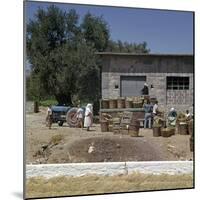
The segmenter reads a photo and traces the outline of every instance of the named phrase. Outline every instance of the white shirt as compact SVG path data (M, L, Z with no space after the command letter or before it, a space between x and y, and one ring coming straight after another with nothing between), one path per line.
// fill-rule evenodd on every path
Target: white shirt
M156 114L157 114L158 105L156 103L153 107L153 113Z

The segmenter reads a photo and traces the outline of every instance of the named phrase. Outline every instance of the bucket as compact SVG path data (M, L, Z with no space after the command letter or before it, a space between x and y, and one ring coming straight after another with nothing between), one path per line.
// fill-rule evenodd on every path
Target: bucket
M101 101L101 105L102 109L108 109L109 107L109 100L107 99L102 99Z
M153 127L153 135L154 137L158 137L161 136L161 127Z
M106 120L102 120L101 123L101 132L108 132L108 122Z
M117 99L110 99L109 102L109 108L112 109L118 108L117 107Z
M123 98L118 98L117 101L117 108L125 108L125 99Z
M188 133L188 127L187 123L183 122L180 122L178 126L178 133L181 135L187 135Z

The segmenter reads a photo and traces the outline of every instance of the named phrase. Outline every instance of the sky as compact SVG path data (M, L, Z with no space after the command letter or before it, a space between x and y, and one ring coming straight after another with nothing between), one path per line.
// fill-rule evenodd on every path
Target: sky
M26 2L26 19L27 23L30 19L34 20L34 16L37 11L38 7L46 9L50 5L54 4L64 11L68 12L71 9L75 9L80 16L80 22L83 18L83 17L88 11L93 14L97 16L102 16L107 22L109 26L110 31L111 39L116 41L118 40L130 42L135 43L147 42L147 47L151 49L151 53L176 54L193 54L193 12L178 11L156 10L150 9L128 8L113 7L97 6L79 5L75 4L57 3L31 2Z

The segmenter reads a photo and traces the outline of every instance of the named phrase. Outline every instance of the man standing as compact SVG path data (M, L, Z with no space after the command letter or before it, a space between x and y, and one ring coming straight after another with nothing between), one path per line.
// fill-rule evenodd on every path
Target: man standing
M142 95L149 95L149 93L148 84L146 83L144 83L144 86L142 90Z
M158 113L158 101L156 101L153 107L153 116L156 116Z
M49 105L47 109L46 123L46 124L49 128L50 130L52 125L53 119L51 105Z
M147 128L147 124L148 124L148 128L151 128L152 120L152 111L153 107L150 103L149 99L147 99L146 101L145 99L144 107L143 105L145 113L144 128Z

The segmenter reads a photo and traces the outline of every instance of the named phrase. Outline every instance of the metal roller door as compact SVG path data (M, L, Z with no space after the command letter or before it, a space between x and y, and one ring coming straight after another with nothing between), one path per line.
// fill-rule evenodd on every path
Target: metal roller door
M125 97L132 96L137 96L141 95L141 90L144 86L144 84L146 81L146 76L122 76L120 77L121 87L120 92L121 96Z

